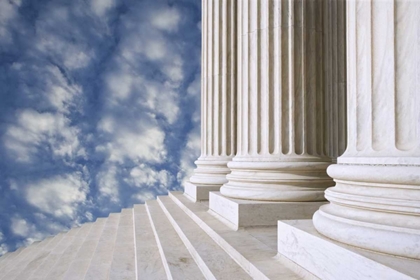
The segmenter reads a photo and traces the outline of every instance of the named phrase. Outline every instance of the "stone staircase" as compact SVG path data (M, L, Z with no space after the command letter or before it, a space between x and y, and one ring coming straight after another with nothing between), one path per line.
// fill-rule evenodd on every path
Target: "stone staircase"
M242 228L235 232L230 225L220 221L209 211L207 202L193 203L180 192L172 192L167 196L161 196L143 205L136 205L130 209L124 209L119 213L112 213L106 218L98 218L94 223L88 223L31 245L6 254L0 258L0 280L47 279L154 279L190 279L194 280L203 279L319 279L289 260L277 254L277 227L256 227Z

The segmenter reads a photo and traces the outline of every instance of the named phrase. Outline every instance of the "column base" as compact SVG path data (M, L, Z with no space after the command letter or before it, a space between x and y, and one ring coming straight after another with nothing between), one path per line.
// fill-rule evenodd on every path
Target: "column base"
M386 280L401 279L420 279L420 261L411 259L377 253L350 246L328 239L317 232L311 220L290 220L286 221L278 221L278 250L279 254L286 257L321 279L340 279L344 280L361 279L382 279Z
M338 164L329 167L328 173L337 183L335 187L327 189L325 193L330 203L321 207L314 215L313 220L316 229L322 234L334 240L362 248L392 255L420 260L420 166L386 165Z
M219 191L222 185L227 182L226 176L230 171L226 164L231 160L231 157L221 156L201 156L195 163L197 167L194 172L189 181L186 182L184 186L184 194L191 200L195 202L209 199L209 191Z
M209 192L215 191L219 191L221 186L208 185L204 185L198 186L188 181L184 183L184 194L186 197L194 202L209 200Z
M302 156L290 157L291 158L275 159L264 161L253 160L246 158L235 157L232 161L228 163L231 173L226 176L228 182L222 186L220 192L225 196L233 198L263 201L304 202L325 201L324 192L327 187L331 187L333 183L332 179L327 175L326 170L331 163L330 161L319 161L319 158L313 157L304 158Z
M211 213L215 214L215 216L235 230L239 229L240 227L263 226L273 226L277 225L277 221L281 219L306 219L311 218L314 212L318 210L320 206L326 203L326 201L322 202L277 202L261 201L236 199L223 196L220 192L210 192L209 208Z

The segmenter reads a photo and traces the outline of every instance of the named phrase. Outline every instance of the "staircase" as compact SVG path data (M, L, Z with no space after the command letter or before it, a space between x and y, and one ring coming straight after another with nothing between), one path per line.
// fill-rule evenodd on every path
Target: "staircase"
M145 205L136 205L130 209L124 209L119 213L112 213L106 218L98 218L94 223L88 223L31 245L6 254L0 258L0 280L47 279L55 280L60 279L119 279L180 279L184 280L213 279L239 280L244 279L318 279L287 259L277 254L277 227L264 227L246 228L235 231L227 224L223 223L208 211L208 202L193 203L180 192L172 192L167 196L159 196L157 200L147 201Z

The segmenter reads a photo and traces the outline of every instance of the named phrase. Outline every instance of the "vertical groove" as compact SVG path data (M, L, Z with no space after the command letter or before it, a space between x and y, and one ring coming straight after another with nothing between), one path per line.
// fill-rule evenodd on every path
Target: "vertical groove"
M209 1L208 24L208 32L209 36L208 45L209 50L208 53L208 72L209 70L208 79L207 104L208 108L207 123L207 149L208 155L213 155L213 125L212 127L213 119L213 113L212 115L213 107L212 97L213 91L213 50L213 39L214 41L213 34L214 28L213 24L214 20L213 7L214 1Z
M282 115L281 144L282 154L289 154L289 142L290 136L291 131L289 127L289 94L290 90L289 67L289 42L291 27L289 22L291 17L290 9L291 1L290 0L286 1L281 1L282 16L283 15L281 23L282 25L281 50L282 48L281 61L281 105L282 105L280 114Z
M419 123L419 112L416 113L415 108L418 108L419 97L418 88L416 88L416 81L418 82L419 61L418 54L418 49L413 46L418 46L418 25L412 23L417 20L419 7L415 8L408 3L404 2L397 2L395 5L395 50L395 94L395 122L396 130L395 145L398 150L407 151L416 148L416 139L418 139L419 128L417 124Z
M214 31L215 33L213 43L214 43L213 66L214 71L213 72L214 85L213 88L213 131L213 151L212 155L219 155L219 137L220 127L218 127L220 114L220 99L219 101L220 93L220 58L221 57L219 48L220 42L220 31L219 26L221 16L220 13L220 0L217 1L214 1L215 5L214 10Z
M371 5L371 20L372 62L372 148L377 151L385 149L388 147L395 147L394 139L394 122L384 124L389 115L395 115L394 108L395 79L394 75L395 71L394 60L394 20L393 1L389 1L383 2L373 1Z
M205 156L207 152L207 148L206 144L207 140L206 121L206 110L207 106L206 102L207 94L207 55L207 38L208 34L207 29L207 0L202 0L202 49L201 58L202 62L201 71L201 117L201 156Z
M222 39L221 47L222 49L221 54L221 66L220 72L222 81L221 84L221 99L220 104L222 108L221 113L219 117L219 125L221 132L219 136L219 151L218 155L226 156L227 132L228 134L227 127L228 107L227 93L229 89L227 83L229 73L228 68L229 67L228 60L228 53L227 49L228 45L228 26L229 24L227 14L227 0L222 0L222 15L220 24L222 25L221 30L221 41Z
M244 125L243 137L244 153L249 155L249 148L250 144L249 133L251 132L250 127L250 119L251 115L249 111L248 101L249 97L250 86L249 82L250 78L249 72L249 43L248 36L250 30L249 25L249 0L240 1L243 5L243 13L242 15L243 25L242 25L244 29L242 34L241 34L243 49L242 59L243 63L242 67L243 75L244 81L243 79L242 85L244 86L243 91L240 95L242 96L243 100L243 120L247 122Z
M338 113L339 126L338 129L339 135L338 152L337 156L341 156L341 154L345 151L347 139L346 126L346 65L346 9L344 0L340 0L338 3L338 45L339 49L338 62L338 69L339 77L338 86L339 84L338 93L339 102Z
M318 24L320 35L318 39L317 49L316 53L322 54L323 59L318 61L317 65L318 65L317 71L320 75L320 79L318 80L317 95L317 99L316 106L319 108L324 108L323 110L317 110L317 154L322 156L326 156L325 148L324 144L325 140L324 134L326 130L325 122L325 118L328 114L328 111L324 112L325 108L324 102L326 93L325 80L326 75L325 70L325 61L327 58L324 51L325 43L325 27L324 29L325 18L324 13L325 9L324 5L326 0L319 0L317 17L319 21Z
M356 14L358 3L354 1L347 1L346 9L347 21L347 38L346 42L347 48L347 80L347 92L348 100L347 104L348 120L357 120L359 116L356 104L358 87L357 86L357 70L359 67L357 57L358 42L357 31L358 22ZM347 138L348 136L347 150L354 153L357 149L357 141L358 127L356 121L349 121L347 128Z
M270 81L269 76L270 70L269 55L270 50L269 47L269 22L268 1L272 0L261 0L259 7L259 12L260 24L259 28L260 40L260 59L261 63L258 63L259 67L260 67L259 71L261 79L260 80L260 114L260 122L259 129L261 132L261 139L260 137L258 152L265 155L268 154L269 142L269 137L270 123L269 119L270 111L269 98L270 94L269 89L269 83Z
M258 109L259 105L258 98L258 71L257 66L258 60L257 56L258 52L258 40L257 23L256 25L257 19L256 13L257 7L257 1L250 0L250 2L248 11L249 15L249 25L250 27L248 39L249 44L249 56L248 56L250 71L249 84L250 82L249 97L250 125L250 132L249 136L250 140L249 146L249 153L254 156L257 152L257 141L258 137L257 133L258 121Z
M316 137L314 137L316 125L315 105L316 101L314 97L317 91L316 83L317 79L316 66L316 49L315 51L317 33L315 21L316 11L316 5L315 1L309 1L305 15L308 24L306 38L307 36L307 44L305 50L305 54L308 58L307 59L308 66L307 73L307 78L305 82L305 87L308 89L307 94L306 110L307 112L305 116L305 144L305 148L308 154L314 154L315 150L314 145L316 145Z
M255 111L256 120L255 125L255 131L256 135L254 152L256 154L260 153L261 149L261 144L263 131L261 126L262 118L263 101L262 94L262 81L263 69L262 65L264 62L262 59L262 55L263 33L261 29L261 19L262 21L261 12L261 1L254 1L256 7L254 11L255 37L256 42L255 43L255 63L254 67L256 76L254 76L255 86L255 93L258 106L256 106Z
M293 60L293 89L294 93L292 98L294 103L293 112L294 140L294 148L292 151L297 154L302 154L303 150L302 142L303 142L302 133L304 129L305 106L304 102L305 90L305 82L306 78L305 71L305 56L304 52L306 43L305 40L305 18L304 13L306 1L300 0L295 0L294 15L294 30L293 47L294 49L292 62Z
M230 134L228 151L227 152L229 156L233 156L237 148L237 133L238 125L235 120L237 119L237 107L236 100L238 92L236 87L238 78L236 69L237 69L236 61L241 59L239 59L236 53L237 47L236 45L238 33L240 37L240 32L238 32L236 21L237 8L235 0L230 0L230 12L229 16L230 22L229 28L230 26L229 39L230 37L229 52L230 57L229 59L230 63L229 72L230 78L229 82L230 86L229 97L230 103L228 107L230 110L230 118L228 122L228 130Z
M288 103L289 109L289 113L288 126L290 130L289 133L289 142L288 153L294 153L295 151L294 145L295 131L295 127L294 125L295 121L294 114L295 106L294 101L295 85L294 81L295 75L294 71L295 71L294 63L295 59L294 53L295 47L294 43L295 35L295 31L294 27L295 21L295 4L294 0L289 0L289 15L290 19L289 26L289 36L288 40L289 50L288 68L289 76L289 90L288 97L289 105Z
M239 155L244 155L244 132L245 128L244 121L244 117L243 96L244 96L243 92L245 92L243 88L244 84L243 76L245 69L243 66L243 40L244 36L243 27L243 1L238 1L238 5L237 7L239 16L237 18L238 25L237 26L237 43L238 41L237 47L238 51L237 68L237 76L238 80L237 85L237 93L238 91L237 100L237 130L238 140L237 138L238 147L237 147Z
M371 104L372 81L371 76L372 71L371 62L371 16L370 1L362 2L357 1L356 13L357 19L356 33L357 39L357 67L356 71L358 77L357 81L356 98L358 106L357 107L357 119L362 121L357 121L357 134L356 147L358 151L364 150L371 146L372 140L371 129L372 125Z
M338 144L339 118L339 114L338 110L339 108L338 104L339 97L338 82L339 78L338 73L339 69L338 68L338 20L338 1L334 1L332 8L332 17L333 29L332 40L333 48L332 46L333 53L332 51L333 59L333 93L334 91L333 98L333 110L334 114L333 123L333 151L332 153L334 158L338 158Z
M282 69L281 65L282 47L281 43L282 35L282 10L280 1L272 1L273 5L271 10L272 12L273 23L272 40L273 46L272 53L273 57L272 62L272 68L270 72L273 74L273 126L272 130L273 136L273 142L270 151L272 154L276 154L280 153L281 139L281 130L282 122L281 109L282 105L281 98L281 85Z

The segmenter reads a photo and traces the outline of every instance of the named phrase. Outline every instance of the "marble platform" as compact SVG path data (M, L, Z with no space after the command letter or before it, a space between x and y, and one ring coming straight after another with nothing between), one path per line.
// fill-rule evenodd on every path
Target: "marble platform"
M56 235L0 257L0 280L11 280L40 279L44 280L75 279L149 279L153 280L166 279L281 279L318 279L310 273L298 267L286 258L277 256L277 241L276 226L266 227L243 228L238 231L233 230L208 212L208 202L194 203L180 192L173 192L166 196L161 196L142 205L136 205L132 208L123 210L119 213L110 214L108 218L100 218L95 221Z
M44 280L72 279L152 279L225 279L229 280L256 279L285 279L289 280L302 279L420 279L420 261L377 253L342 244L320 235L315 229L311 220L288 220L278 221L278 226L245 226L235 230L210 209L208 201L194 203L185 195L179 192L170 192L168 196L160 196L155 200L147 201L145 205L136 205L132 208L123 210L119 213L113 213L106 217L45 239L0 257L0 280L46 279Z
M410 279L420 279L420 261L418 260L394 256L371 251L344 244L330 239L317 232L313 224L312 220L286 220L278 222L278 248L279 254L290 259L304 269L309 271L321 279L338 279L342 280L361 279L401 280ZM398 240L393 241L398 243Z
M276 226L278 220L289 219L308 219L312 217L314 213L318 210L320 206L325 204L327 202L278 202L262 201L235 199L226 197L220 194L220 192L210 192L210 196L209 207L212 213L222 221L235 230L242 227L261 226Z

